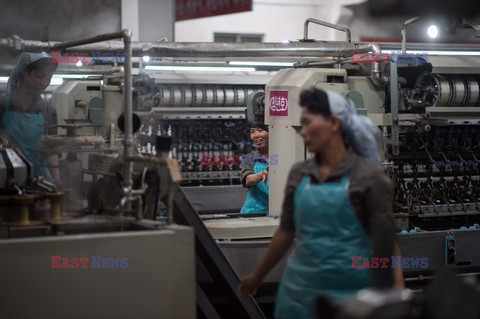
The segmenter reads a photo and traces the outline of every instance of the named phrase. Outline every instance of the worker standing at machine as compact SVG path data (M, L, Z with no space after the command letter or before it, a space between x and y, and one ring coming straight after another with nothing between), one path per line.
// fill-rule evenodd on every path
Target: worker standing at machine
M295 248L286 266L277 295L274 318L313 318L316 298L325 294L335 302L341 302L351 297L359 290L369 285L369 268L352 268L352 256L370 257L383 250L379 248L385 239L382 235L389 234L391 249L395 230L392 209L393 188L389 179L380 168L380 159L375 135L378 130L367 117L357 115L354 105L339 94L313 88L303 91L300 96L301 114L301 134L309 151L315 154L314 158L294 165L288 177L280 224L265 254L253 273L243 279L238 289L239 295L243 297L253 294L266 275L288 250L295 238ZM389 279L398 287L403 287L402 269L397 268Z
M0 134L5 136L14 146L19 148L33 166L33 176L41 176L48 181L59 181L59 173L58 169L59 159L58 154L45 155L42 151L42 145L41 138L44 133L44 125L57 124L57 118L56 111L45 102L41 96L42 92L49 86L52 76L59 64L52 63L52 57L46 53L31 53L23 52L20 57L8 80L6 95L0 96ZM48 169L46 163L53 167L52 172Z
M268 152L268 126L264 125L250 126L250 137L256 149L249 154L245 154L242 158L241 167L241 182L243 187L247 187L248 190L245 201L241 209L241 213L251 213L268 212Z

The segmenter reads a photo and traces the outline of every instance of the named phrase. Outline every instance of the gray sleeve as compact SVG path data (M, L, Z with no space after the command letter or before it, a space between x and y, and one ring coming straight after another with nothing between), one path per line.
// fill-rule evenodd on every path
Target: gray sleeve
M300 171L300 167L305 163L296 163L290 171L288 176L284 194L284 198L282 206L281 218L280 223L280 228L285 231L294 231L295 227L293 218L294 208L294 197L296 189L300 183L303 176Z
M387 227L394 232L395 230L393 214L393 186L388 176L381 170L375 170L369 179L369 185L365 191L364 202L364 206L368 224L371 229L374 225L378 225L378 222L385 227Z
M365 192L364 201L365 212L372 242L373 256L383 257L387 257L391 256L396 229L393 214L393 185L387 175L381 170L375 170L369 179L368 186Z
M241 175L240 177L242 186L247 189L246 182L246 177L249 175L254 173L253 167L251 161L251 154L244 154L241 159L240 167L241 169Z

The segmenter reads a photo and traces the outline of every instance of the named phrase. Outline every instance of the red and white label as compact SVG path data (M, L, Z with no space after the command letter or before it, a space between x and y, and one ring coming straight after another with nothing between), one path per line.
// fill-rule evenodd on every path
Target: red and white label
M270 91L269 108L269 115L274 116L288 116L288 91Z

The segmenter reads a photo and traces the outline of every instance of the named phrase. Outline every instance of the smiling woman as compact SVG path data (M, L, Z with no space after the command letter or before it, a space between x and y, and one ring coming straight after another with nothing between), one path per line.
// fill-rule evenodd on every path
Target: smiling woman
M256 149L251 154L247 154L242 158L241 169L241 182L243 187L249 188L247 194L241 213L251 213L268 212L268 159L268 127L264 125L259 125L250 127L250 137Z

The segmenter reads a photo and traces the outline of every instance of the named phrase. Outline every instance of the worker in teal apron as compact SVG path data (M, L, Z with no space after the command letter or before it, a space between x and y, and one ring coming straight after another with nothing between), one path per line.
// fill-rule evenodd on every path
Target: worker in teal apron
M324 294L338 302L344 301L354 295L358 290L366 287L368 282L368 268L357 269L351 267L351 256L357 256L370 257L369 240L366 232L353 211L348 194L348 174L344 174L340 183L325 183L315 184L311 183L308 177L304 177L295 193L294 202L295 211L294 216L294 221L297 226L295 249L284 273L279 289L276 301L276 318L310 318L315 304L315 300L319 295Z
M309 151L315 154L315 158L294 165L288 177L282 210L280 226L275 233L265 255L252 273L243 279L238 288L238 292L241 297L252 295L268 273L282 258L295 240L295 247L287 263L277 294L275 312L275 319L318 318L315 309L316 299L324 295L337 304L353 297L357 291L368 286L370 278L370 269L352 267L352 256L371 257L381 239L368 225L373 225L393 234L395 230L391 203L384 199L392 197L393 191L390 181L380 168L380 162L376 137L378 130L368 118L357 114L353 104L337 93L312 88L301 93L299 101L302 108L301 122L302 127L300 132ZM395 271L395 286L401 288L403 284L401 269ZM351 201L352 196L357 200Z
M268 176L268 168L269 164L268 160L268 127L264 125L259 125L250 127L250 137L256 149L249 154L245 154L242 158L241 167L241 181L243 186L248 188L247 194L243 205L240 212L243 213L253 213L268 212L268 189L269 185Z
M33 167L33 176L40 176L49 181L53 180L52 175L47 166L45 159L45 155L42 150L42 144L41 140L46 122L45 116L54 113L49 111L48 106L41 97L41 93L47 88L50 82L57 65L52 63L52 59L50 55L46 53L22 53L16 65L9 78L7 86L7 95L2 97L1 105L0 134L4 136L11 142L13 147L17 147L31 163ZM58 155L54 154L48 160L58 166ZM53 124L51 120L49 124Z

